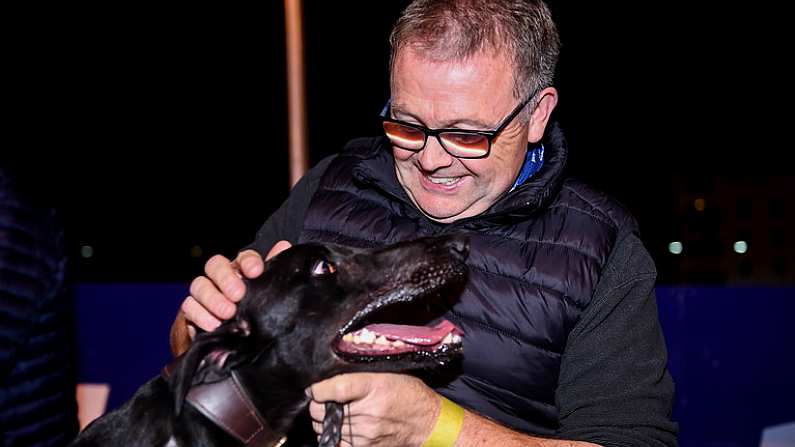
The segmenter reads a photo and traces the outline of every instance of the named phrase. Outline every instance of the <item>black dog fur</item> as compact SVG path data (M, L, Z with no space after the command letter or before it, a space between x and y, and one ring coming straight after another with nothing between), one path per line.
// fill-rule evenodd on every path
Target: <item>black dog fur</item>
M465 259L468 253L468 241L459 235L421 239L372 250L315 244L296 245L269 261L263 274L257 279L247 281L247 294L238 307L237 315L212 332L198 335L178 369L168 380L158 376L143 385L126 404L89 425L71 446L232 446L241 444L217 427L190 405L184 405L185 396L191 386L223 379L234 369L249 392L255 405L275 432L288 432L310 401L303 390L311 384L341 373L368 371L397 372L433 368L452 360L460 353L460 346L433 353L417 352L386 356L357 357L338 352L335 347L343 334L364 325L364 321L393 314L392 309L433 296L458 296L466 278ZM219 352L229 352L224 361L211 360ZM389 323L407 323L393 320Z

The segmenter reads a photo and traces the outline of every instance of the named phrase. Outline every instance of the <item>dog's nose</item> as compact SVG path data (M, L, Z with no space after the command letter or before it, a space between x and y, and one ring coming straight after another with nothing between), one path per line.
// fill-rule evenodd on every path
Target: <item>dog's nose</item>
M459 257L463 260L468 256L469 252L469 238L461 236L457 236L449 239L445 242L445 246L450 249L451 252Z

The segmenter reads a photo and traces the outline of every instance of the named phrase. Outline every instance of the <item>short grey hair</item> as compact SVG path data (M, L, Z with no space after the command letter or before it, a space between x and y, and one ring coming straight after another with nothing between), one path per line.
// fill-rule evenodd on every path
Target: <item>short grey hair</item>
M504 51L513 62L514 76L513 96L522 101L530 94L552 85L560 47L560 41L557 29L547 5L542 0L416 0L409 5L395 24L390 37L391 50L390 75L392 79L396 57L400 50L409 47L434 61L461 61L482 51Z

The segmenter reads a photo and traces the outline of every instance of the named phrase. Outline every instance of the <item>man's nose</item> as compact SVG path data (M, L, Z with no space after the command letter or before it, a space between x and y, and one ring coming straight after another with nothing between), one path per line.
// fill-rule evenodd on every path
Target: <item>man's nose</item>
M449 154L441 145L437 137L428 136L425 148L419 153L419 161L420 165L424 171L432 172L442 168L450 166L453 163L454 157Z

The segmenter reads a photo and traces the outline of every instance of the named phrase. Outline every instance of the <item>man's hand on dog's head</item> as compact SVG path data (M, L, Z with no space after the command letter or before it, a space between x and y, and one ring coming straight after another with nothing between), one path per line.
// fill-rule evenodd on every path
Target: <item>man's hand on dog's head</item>
M210 258L205 265L205 276L195 277L190 286L190 295L183 301L180 314L172 327L171 338L172 351L176 356L185 351L195 335L197 327L209 332L218 327L222 321L234 316L237 304L245 295L245 285L241 278L257 278L264 270L264 260L255 250L246 250L239 253L235 260L231 261L223 256L217 255ZM292 246L288 241L278 241L266 255L266 260Z

